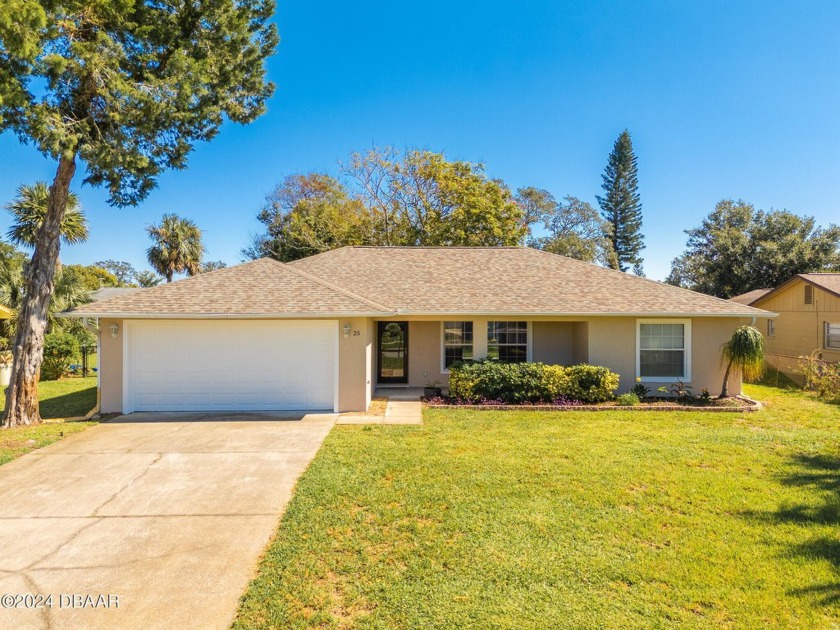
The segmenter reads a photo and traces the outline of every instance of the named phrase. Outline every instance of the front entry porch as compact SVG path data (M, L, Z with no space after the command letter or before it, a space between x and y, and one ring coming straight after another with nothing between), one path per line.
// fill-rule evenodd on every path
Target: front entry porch
M589 323L585 321L531 320L511 320L500 318L463 317L451 320L413 320L403 321L381 320L376 322L375 375L374 388L392 399L418 399L426 385L448 388L449 373L448 368L454 361L487 358L510 362L531 361L565 365L584 363L589 360Z

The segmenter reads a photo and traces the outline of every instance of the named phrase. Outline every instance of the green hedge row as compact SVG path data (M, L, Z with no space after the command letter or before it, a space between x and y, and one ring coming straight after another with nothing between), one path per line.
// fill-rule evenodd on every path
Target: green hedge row
M496 400L511 404L544 402L551 403L560 400L572 400L588 403L601 402L612 399L619 383L619 376L605 367L584 364L567 367L537 363L502 363L494 361L458 362L450 367L449 390L450 397L467 402L478 402L482 400Z

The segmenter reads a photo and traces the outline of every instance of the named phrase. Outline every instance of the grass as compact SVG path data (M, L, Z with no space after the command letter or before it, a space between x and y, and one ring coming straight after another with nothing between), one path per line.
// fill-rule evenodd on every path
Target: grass
M427 410L424 427L374 426L336 426L302 479L254 580L242 600L235 627L500 628L839 627L840 616L840 409L802 394L754 384L746 392L768 405L758 414L707 414L700 412L475 412L463 410Z
M67 379L59 381L46 381L39 383L40 407L42 418L47 419L82 416L92 409L96 403L96 377ZM46 424L8 429L0 429L0 466L33 450L46 446L71 434L79 432L97 423L95 422L74 422L58 424ZM4 408L5 399L0 396L0 412Z

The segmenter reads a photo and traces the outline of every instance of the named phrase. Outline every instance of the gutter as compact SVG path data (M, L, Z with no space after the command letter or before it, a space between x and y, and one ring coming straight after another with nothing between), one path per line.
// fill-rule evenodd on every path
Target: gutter
M139 319L208 319L227 320L250 319L334 319L364 317L391 317L399 315L398 311L387 311L344 313L329 312L325 313L316 312L296 313L247 313L241 314L219 313L143 313L121 312L92 313L86 312L66 311L55 316L65 318L92 318Z

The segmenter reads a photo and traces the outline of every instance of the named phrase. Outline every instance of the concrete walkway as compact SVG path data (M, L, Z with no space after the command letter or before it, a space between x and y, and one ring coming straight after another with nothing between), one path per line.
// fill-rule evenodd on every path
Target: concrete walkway
M375 395L389 397L384 416L367 415L349 416L340 416L335 424L345 424L366 425L370 424L389 425L422 425L422 406L419 395L423 392L414 388L390 388L386 389L377 389Z
M0 467L0 594L52 595L52 607L33 609L0 607L0 628L144 628L229 628L241 597L255 571L260 555L274 533L295 484L335 422L335 414L283 416L276 414L131 414L90 429Z

